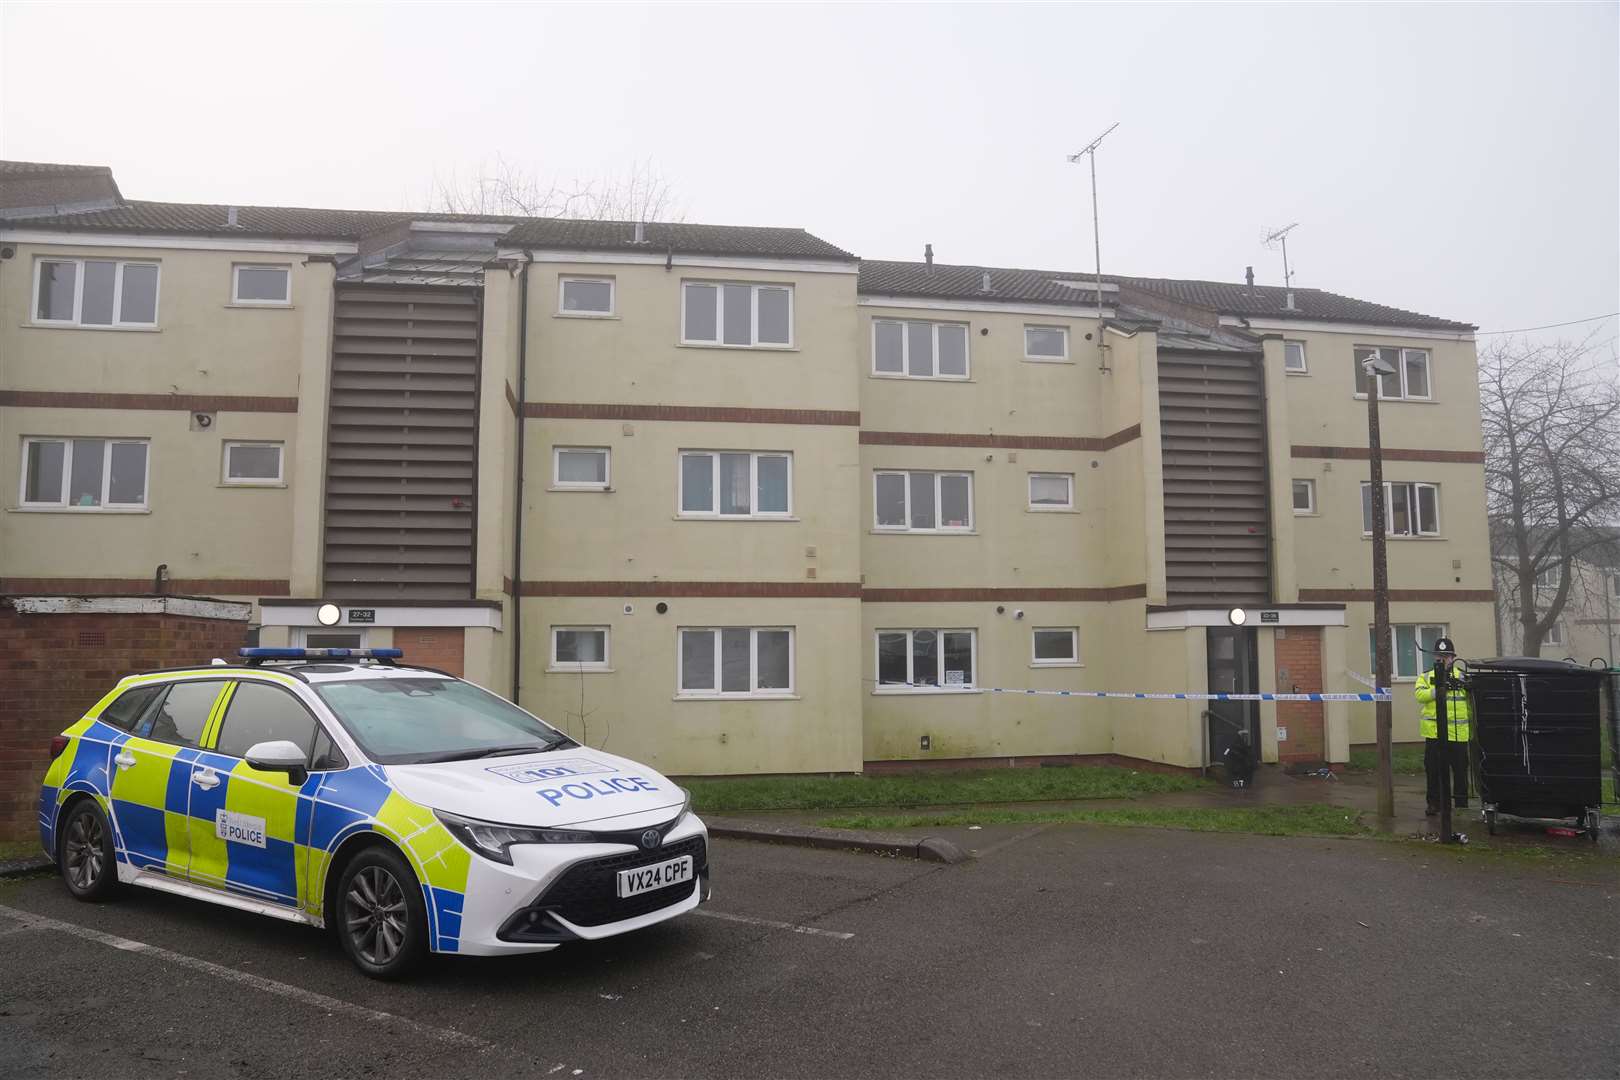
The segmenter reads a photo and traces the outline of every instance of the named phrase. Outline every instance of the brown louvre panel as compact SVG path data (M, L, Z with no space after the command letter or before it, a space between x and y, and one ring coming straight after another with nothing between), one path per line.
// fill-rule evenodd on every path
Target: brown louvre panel
M1258 363L1252 358L1236 356L1190 357L1159 356L1159 390L1163 461L1167 590L1169 603L1219 606L1265 602L1269 595L1269 471L1266 453L1263 390Z
M337 286L333 345L325 519L325 586L328 596L375 600L463 599L472 596L480 310L476 294L466 289L344 284Z

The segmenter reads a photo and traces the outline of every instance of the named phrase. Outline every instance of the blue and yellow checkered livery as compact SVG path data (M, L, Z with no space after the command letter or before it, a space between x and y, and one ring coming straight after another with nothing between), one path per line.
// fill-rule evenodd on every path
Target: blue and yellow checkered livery
M242 759L213 752L222 720L242 676L208 669L127 678L67 730L68 747L51 763L40 792L39 813L41 842L49 853L57 850L56 825L67 802L83 794L95 798L109 818L121 877L153 872L287 910L312 923L323 924L328 871L341 846L358 836L372 834L388 839L407 856L421 884L428 916L429 944L435 951L458 952L462 911L471 857L429 810L399 795L380 767L369 764L311 774L295 787L285 774L255 770ZM124 692L138 686L193 677L209 677L221 683L197 747L185 747L134 735L100 720L103 711ZM254 821L248 842L226 838L228 821ZM292 686L288 677L265 671L253 679Z

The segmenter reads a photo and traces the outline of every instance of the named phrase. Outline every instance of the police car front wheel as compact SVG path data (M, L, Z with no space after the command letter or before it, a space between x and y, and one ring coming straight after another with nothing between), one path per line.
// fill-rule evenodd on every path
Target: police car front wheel
M58 864L67 887L75 898L88 901L104 900L111 896L117 889L117 874L110 830L106 816L94 800L86 798L76 803L64 818L59 833Z
M418 882L406 862L393 850L375 846L360 853L346 866L338 889L337 931L345 951L365 974L381 979L403 976L420 963L426 951L426 912Z

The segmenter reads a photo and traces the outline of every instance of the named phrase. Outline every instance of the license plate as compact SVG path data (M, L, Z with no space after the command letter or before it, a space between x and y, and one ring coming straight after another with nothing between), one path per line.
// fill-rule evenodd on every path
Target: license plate
M693 856L688 855L661 863L617 872L617 893L620 898L626 898L650 891L692 881L694 873Z

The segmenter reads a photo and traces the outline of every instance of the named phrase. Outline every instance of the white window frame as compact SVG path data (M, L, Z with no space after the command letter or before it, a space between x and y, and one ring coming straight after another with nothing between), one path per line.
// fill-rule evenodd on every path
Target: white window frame
M611 627L604 625L553 625L551 628L549 662L548 670L554 672L574 672L611 671L612 649ZM558 636L564 632L601 632L603 636L603 659L599 661L563 661L558 658Z
M1436 538L1442 536L1440 486L1437 482L1397 481L1384 481L1385 494L1384 505L1386 516L1386 539ZM1416 520L1421 502L1418 496L1419 489L1428 488L1434 491L1434 506L1436 519L1431 530L1415 528L1410 532L1398 534L1392 531L1394 518L1392 492L1395 485L1407 487L1410 491L1410 501L1408 505L1408 520L1419 526ZM1368 527L1367 515L1363 513L1363 537L1372 537L1372 531ZM1364 481L1359 484L1358 495L1370 487L1370 481ZM1364 495L1361 508L1365 509L1368 504Z
M958 470L915 469L910 470L874 469L872 486L874 514L873 519L873 530L890 533L942 534L965 534L974 532L976 522L974 474L970 471ZM904 525L887 525L880 522L878 516L878 478L884 475L900 475L905 477ZM935 526L931 528L911 528L911 476L916 473L931 473L934 477ZM967 524L963 526L945 526L940 524L942 507L941 489L942 477L966 477L968 487Z
M586 318L609 319L617 317L617 296L616 279L612 277L583 275L563 275L558 278L557 316L567 318ZM573 282L582 282L609 285L609 309L604 311L569 310L565 305L565 294L567 285Z
M263 307L292 307L291 266L287 264L259 263L235 263L232 267L232 304L244 306ZM240 271L245 270L273 270L280 271L285 275L287 286L285 299L275 300L244 298L240 295Z
M797 695L796 668L796 629L791 626L772 625L758 626L699 626L677 626L676 683L676 697L684 699L790 699ZM722 680L720 666L722 662L721 630L748 630L750 634L750 691L724 691L720 689ZM760 632L786 632L788 636L788 688L757 689L759 678L758 641ZM686 690L681 684L684 667L684 651L688 633L708 633L713 634L714 688Z
M1291 478L1291 503L1293 507L1293 513L1297 516L1313 516L1317 514L1316 482L1315 478ZM1308 496L1308 506L1301 508L1294 497L1296 485L1304 485Z
M1068 326L1049 324L1025 324L1023 328L1023 360L1033 362L1064 363L1071 362L1070 353L1070 330ZM1061 356L1054 356L1031 354L1029 350L1029 334L1030 330L1057 332L1062 336L1063 350Z
M1543 646L1565 647L1567 643L1562 620L1556 620L1548 626L1543 639Z
M681 320L681 344L707 347L737 349L796 349L796 302L794 285L784 283L693 279L682 281L680 302ZM759 337L759 293L771 289L786 291L788 299L788 342L760 342ZM694 286L715 288L715 339L692 339L687 332L687 289ZM728 343L723 341L725 324L725 286L750 288L750 341L746 343Z
M606 491L611 489L612 475L612 455L610 447L563 445L554 445L553 450L553 473L552 486L554 490L571 491ZM563 481L560 474L561 457L564 452L573 453L600 453L604 458L604 480L600 482L590 481Z
M1391 682L1415 682L1419 674L1432 668L1432 664L1425 666L1421 650L1422 630L1431 629L1436 631L1435 638L1450 637L1449 624L1420 623L1393 623L1389 624L1391 667ZM1418 671L1411 674L1403 675L1398 672L1399 657L1398 642L1398 629L1402 627L1410 627L1414 635L1414 641L1418 647L1417 655L1419 666ZM1368 625L1369 647L1374 644L1375 627ZM1376 668L1376 657L1369 657L1369 665Z
M29 322L34 325L99 329L119 328L130 329L150 329L158 326L161 308L162 269L159 261L148 259L104 259L73 257L42 256L35 259ZM42 318L39 314L39 301L43 266L47 263L75 264L75 291L72 318L67 320ZM86 323L81 322L84 294L84 268L86 263L113 263L115 268L111 323ZM155 270L157 279L154 293L153 318L151 322L126 322L121 319L122 296L125 270L130 266L150 267Z
M49 509L80 513L114 512L150 509L151 439L79 435L75 436L46 436L24 437L23 443L18 493L18 507L28 509ZM103 441L101 500L98 505L88 507L71 505L66 501L68 488L71 481L74 446L75 441ZM59 498L55 501L28 501L26 497L30 446L38 443L65 443ZM142 488L142 501L137 503L113 503L108 500L111 482L111 458L113 446L119 444L137 444L145 448Z
M1608 575L1610 595L1615 598L1620 599L1620 571L1616 571Z
M1078 627L1068 626L1066 627L1031 627L1031 667L1082 667L1078 645ZM1070 655L1065 658L1040 658L1037 654L1035 643L1036 636L1042 633L1067 633L1070 637Z
M1075 474L1044 471L1032 471L1027 474L1026 490L1028 499L1027 508L1032 512L1059 512L1072 511L1074 507L1075 483ZM1033 499L1033 485L1036 478L1054 478L1067 480L1067 500L1062 504L1036 504Z
M676 513L679 518L731 520L770 519L783 520L792 518L794 513L794 454L789 451L756 451L700 449L683 449L678 453L677 472L677 500ZM722 454L745 454L749 456L750 510L745 514L720 513L720 460ZM759 509L759 459L763 457L781 457L787 460L787 509L783 511L763 511ZM685 508L684 489L685 475L684 462L687 457L711 456L711 511L689 510Z
M1284 369L1286 374L1309 374L1309 369L1306 342L1302 340L1284 339ZM1290 352L1290 347L1298 347L1299 366L1294 366L1289 362Z
M872 642L874 662L874 694L929 694L978 692L977 676L981 670L976 627L888 627L874 630ZM970 636L973 680L960 684L945 684L945 664L943 636L948 634L965 633ZM881 663L881 638L883 634L907 634L906 655L906 684L884 683L880 681ZM928 632L938 635L936 676L940 681L936 684L917 684L915 674L915 647L913 635L919 632Z
M872 377L936 381L970 381L972 371L971 348L971 327L969 323L912 319L874 318L871 325L871 373ZM939 332L941 327L961 327L964 339L964 371L961 375L939 373ZM877 338L878 328L882 323L901 326L901 370L897 372L881 371L877 365L878 355ZM931 327L932 375L914 375L910 373L910 325L927 325Z
M225 440L223 444L221 481L222 485L251 487L280 486L285 485L285 444L278 441L250 440ZM250 478L234 477L230 474L231 454L232 449L241 447L254 448L275 448L277 452L277 472L275 478Z
M1353 359L1352 380L1353 388L1358 377L1362 375L1363 352L1370 350L1381 356L1384 352L1393 352L1396 357L1395 365L1400 382L1401 392L1398 396L1383 395L1381 379L1376 376L1370 377L1380 382L1380 401L1414 401L1431 402L1435 400L1435 376L1432 353L1429 349L1404 347L1355 345L1352 350ZM1426 395L1416 395L1409 392L1408 385L1407 356L1414 353L1423 355L1428 384ZM1366 393L1356 390L1353 397L1365 401Z

